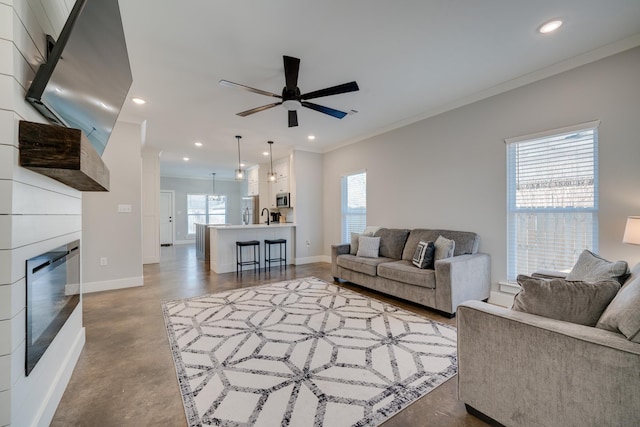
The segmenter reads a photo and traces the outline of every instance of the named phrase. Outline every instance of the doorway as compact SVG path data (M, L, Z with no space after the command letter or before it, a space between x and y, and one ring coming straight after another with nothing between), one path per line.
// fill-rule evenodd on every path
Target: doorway
M160 246L169 246L173 245L174 239L174 221L173 223L174 215L174 191L160 191Z

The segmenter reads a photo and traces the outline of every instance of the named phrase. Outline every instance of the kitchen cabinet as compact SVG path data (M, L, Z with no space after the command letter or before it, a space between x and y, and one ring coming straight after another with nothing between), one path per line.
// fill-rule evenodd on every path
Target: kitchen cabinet
M255 196L259 195L259 167L257 166L247 170L248 190L248 196Z
M277 179L278 181L282 178L288 178L289 174L289 159L287 158L283 158L285 159L281 159L274 163L274 172L276 173Z

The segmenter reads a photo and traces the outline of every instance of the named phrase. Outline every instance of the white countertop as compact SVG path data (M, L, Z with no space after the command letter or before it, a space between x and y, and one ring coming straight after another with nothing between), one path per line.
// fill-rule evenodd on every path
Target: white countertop
M278 228L295 227L295 223L271 223L270 225L264 224L235 225L208 225L209 228L215 228L218 230L227 230L250 229L259 229L274 228Z

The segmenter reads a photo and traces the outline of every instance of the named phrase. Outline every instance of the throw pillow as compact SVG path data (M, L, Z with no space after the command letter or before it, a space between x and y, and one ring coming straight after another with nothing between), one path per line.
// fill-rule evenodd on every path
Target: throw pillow
M374 258L378 258L379 249L380 243L380 237L376 237L360 236L359 239L358 250L356 256L363 257Z
M628 264L624 261L611 262L585 249L580 255L576 263L565 279L572 281L598 282L599 281L614 278L620 282L624 281L621 276L625 276L628 271Z
M381 226L367 226L363 232L362 234L366 236L374 236L376 232L382 228Z
M412 262L415 265L419 268L424 269L433 269L434 265L434 260L435 246L433 242L428 242L420 241L416 249Z
M435 248L434 260L438 260L451 257L453 256L455 247L455 241L453 240L447 239L440 235L436 240L434 244Z
M362 234L352 232L350 235L350 254L352 255L356 255L358 250L359 238Z
M580 281L570 281L559 278L549 280L519 275L516 279L522 290L515 297L512 310L528 313L563 321L590 326L595 326L604 310L615 296L621 285L615 280L611 279L595 283Z
M635 274L631 281L625 284L605 310L595 327L607 330L621 333L629 340L633 342L640 343L640 275ZM634 267L634 272L638 268Z

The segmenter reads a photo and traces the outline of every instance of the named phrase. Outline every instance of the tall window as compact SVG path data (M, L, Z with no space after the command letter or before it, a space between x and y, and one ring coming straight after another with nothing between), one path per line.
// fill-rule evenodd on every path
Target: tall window
M518 274L529 274L541 269L565 271L570 269L585 248L597 252L598 240L598 196L597 128L599 121L527 137L506 140L507 146L508 261L507 268L508 280L515 280Z
M187 194L187 212L188 234L196 234L195 223L216 224L224 224L226 221L226 196L217 195L195 194Z
M366 222L366 171L344 176L342 178L342 242L350 242L350 232L360 233L365 230Z

